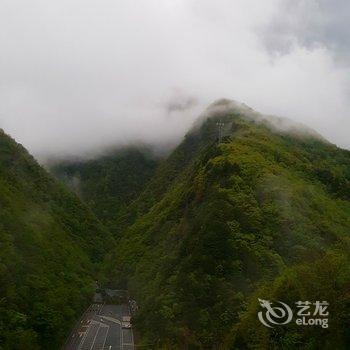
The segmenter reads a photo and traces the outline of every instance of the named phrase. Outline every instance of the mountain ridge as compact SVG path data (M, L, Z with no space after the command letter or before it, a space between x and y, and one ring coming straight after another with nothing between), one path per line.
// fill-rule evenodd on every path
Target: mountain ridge
M350 307L350 295L346 286L350 278L349 262L350 196L350 152L338 148L307 128L300 131L297 124L262 115L246 106L227 100L218 100L202 114L180 144L165 159L148 159L142 148L135 153L114 153L73 165L70 177L78 170L85 179L85 193L90 193L90 199L82 198L109 228L118 243L111 253L105 254L101 272L102 280L108 287L127 290L140 306L133 318L133 324L141 335L139 345L151 345L155 349L262 348L319 349L338 348L344 350L349 342L346 331L346 312ZM330 329L303 329L290 325L272 332L257 322L258 298L283 300L292 305L297 300L317 298L331 302ZM107 222L101 209L107 197L110 205L103 210L113 219ZM62 173L52 172L62 180ZM218 122L222 129L220 138ZM131 173L131 181L125 178Z
M348 233L350 226L350 153L324 141L312 133L297 134L275 131L268 125L225 109L225 111L215 112L187 134L184 140L159 167L141 195L130 205L128 215L120 218L120 224L123 228L115 255L107 262L107 269L114 269L114 279L119 286L128 287L140 308L134 320L146 344L160 338L159 348L180 349L189 346L195 348L212 348L216 344L230 348L240 343L249 348L254 340L257 346L262 346L258 338L236 331L229 337L232 330L240 325L240 314L247 312L243 305L256 305L248 298L259 290L258 286L282 277L289 268L293 271L300 265L304 268L312 261L324 261L331 257L346 261L349 252ZM307 341L307 331L299 330L299 335L291 326L277 340L280 347L290 343L297 349L297 343L289 339L296 337L307 343L322 344L328 332L311 331L311 340ZM222 142L218 143L218 121L230 126L223 136ZM333 341L342 349L345 345L345 330L342 326L343 333L336 336ZM324 298L338 292L344 300L348 296L343 290L332 291L331 285ZM265 340L277 345L270 332L264 332ZM316 280L315 271L310 271L311 279ZM262 327L255 324L257 335ZM336 246L341 248L338 256Z
M113 247L113 239L108 232L85 204L47 173L24 148L3 132L0 132L0 257L0 344L3 349L56 349L62 344L72 324L89 301L94 288L93 283L105 254Z

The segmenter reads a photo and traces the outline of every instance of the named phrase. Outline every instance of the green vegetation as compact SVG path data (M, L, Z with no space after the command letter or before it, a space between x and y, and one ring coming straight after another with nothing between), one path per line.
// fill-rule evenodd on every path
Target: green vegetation
M229 127L221 144L217 144L216 137L218 116L210 118L199 128L188 134L183 142L160 166L142 194L130 206L127 214L120 215L117 221L123 232L114 255L108 257L105 266L106 271L114 270L113 280L120 286L126 286L138 302L139 310L134 320L144 343L154 344L153 348L184 349L187 345L191 348L256 349L311 349L330 348L345 349L349 342L345 310L349 310L349 289L350 173L350 153L308 134L293 135L271 130L266 123L258 123L236 114L221 114L220 118ZM331 326L327 331L321 332L314 328L301 330L290 327L281 328L277 331L267 329L256 321L257 297L294 303L301 298L313 300L330 300Z
M105 254L114 245L110 235L87 207L80 202L78 198L49 176L22 147L1 131L0 136L0 349L57 349L64 341L70 328L90 300L96 270Z
M50 171L76 193L94 212L101 221L114 233L118 232L118 227L115 226L115 220L121 213L126 211L129 203L137 197L153 174L158 163L158 161L151 150L146 147L141 147L132 146L110 151L103 155L90 160L70 161L60 162L51 167Z
M116 151L93 160L59 163L51 171L79 195L85 204L48 175L23 148L3 133L0 137L0 349L56 349L63 342L68 330L91 297L93 278L97 275L112 287L127 288L139 307L133 322L141 336L140 345L151 344L150 349L345 349L350 347L349 328L350 300L350 153L323 140L311 131L299 133L293 127L290 133L279 131L246 107L240 110L215 114L191 131L180 145L164 160L157 160L146 150L131 148ZM327 300L330 304L329 328L299 327L292 323L281 327L267 328L257 321L258 299L280 300L292 305L299 300ZM225 123L223 142L217 144L217 120ZM118 240L116 246L109 231ZM275 125L282 121L273 118Z
M251 348L258 349L348 349L350 341L349 327L350 301L349 285L350 277L350 261L349 256L343 253L341 248L328 251L320 257L308 263L301 263L287 269L272 282L261 285L249 299L246 308L246 312L241 315L239 320L232 330L226 341L226 347L237 349ZM258 311L257 298L265 298L276 300L283 300L292 306L299 300L326 300L329 304L329 328L313 327L301 327L291 323L283 327L277 327L272 330L261 326L256 316Z

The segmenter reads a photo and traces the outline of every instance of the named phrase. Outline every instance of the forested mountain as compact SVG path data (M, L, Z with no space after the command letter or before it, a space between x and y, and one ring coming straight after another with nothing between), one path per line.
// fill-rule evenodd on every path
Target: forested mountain
M149 147L145 146L130 146L117 149L111 150L100 156L87 160L70 160L60 161L50 166L50 171L80 197L94 212L101 221L114 233L119 232L119 227L115 225L116 218L121 215L125 211L132 200L136 199L138 195L142 192L146 183L152 176L159 161L159 159Z
M90 161L62 162L50 169L62 181L57 182L40 167L24 148L1 131L0 141L0 349L55 349L62 343L69 328L89 300L95 276L109 276L109 286L127 288L139 307L133 322L141 338L139 344L154 349L343 349L349 348L350 280L350 152L336 147L311 130L280 118L263 116L247 107L227 100L220 100L209 107L183 141L167 158L160 160L147 150L133 147L115 151ZM299 327L294 323L270 329L257 321L258 299L279 300L292 305L299 300L326 300L330 303L329 328ZM85 203L67 189L64 184L68 185Z
M118 225L123 231L115 253L106 263L105 269L114 273L113 280L120 286L127 286L132 296L138 301L139 309L134 321L144 344L153 344L151 348L183 349L187 348L258 349L345 349L349 347L350 277L349 260L350 204L350 153L327 142L314 132L278 118L262 116L245 106L238 106L224 100L213 104L195 128L187 134L184 140L158 168L146 188L136 200L131 203L127 213L119 216ZM330 328L298 327L293 323L277 328L269 329L257 321L258 299L281 300L292 305L299 300L327 300L330 304ZM222 142L218 142L218 122L223 123Z
M55 349L61 346L70 328L90 300L95 277L95 272L105 254L114 245L111 236L88 208L78 198L50 176L24 149L1 130L0 135L0 349Z

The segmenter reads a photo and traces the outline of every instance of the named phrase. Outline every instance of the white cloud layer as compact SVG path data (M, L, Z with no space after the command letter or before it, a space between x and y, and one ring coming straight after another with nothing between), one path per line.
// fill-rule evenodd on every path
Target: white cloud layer
M2 0L0 4L0 125L38 157L69 154L79 154L103 147L138 140L149 142L162 142L178 140L186 131L201 110L216 99L224 97L244 102L260 112L285 116L310 126L338 145L350 148L349 130L350 90L349 62L346 58L348 45L342 38L344 25L335 30L328 24L339 16L344 23L344 13L332 11L326 0L308 1L311 5L306 6L305 1L297 0L298 10L290 12L290 1L266 0L146 0L63 0L59 1L35 0ZM312 7L314 17L304 13Z

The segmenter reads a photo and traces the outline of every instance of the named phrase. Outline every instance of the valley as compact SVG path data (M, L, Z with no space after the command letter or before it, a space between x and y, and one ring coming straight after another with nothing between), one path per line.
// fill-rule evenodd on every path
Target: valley
M229 349L237 344L241 347L259 346L262 341L271 344L282 344L298 334L299 340L309 336L311 342L323 343L329 332L333 334L332 341L341 344L345 341L342 324L345 320L338 311L333 320L339 331L323 330L316 336L317 329L305 334L290 326L273 341L271 333L262 331L251 312L257 309L257 295L268 299L284 290L284 296L288 295L281 281L288 281L290 294L313 296L313 286L323 284L324 292L320 298L332 300L334 310L341 310L341 300L347 299L346 284L347 269L350 223L349 208L350 184L349 179L350 159L348 151L339 149L311 130L275 117L266 117L244 106L238 106L227 100L220 100L209 107L206 116L186 135L182 143L166 158L160 161L153 175L140 192L129 204L126 210L116 211L112 233L117 239L116 249L104 260L103 268L118 287L128 288L140 306L133 319L141 335L140 345L152 343L160 338L159 348L181 349L190 346L197 348L210 348L216 342ZM322 266L336 270L333 282L317 272ZM224 126L218 135L218 122ZM296 282L298 278L302 280L302 287ZM247 323L252 333L246 333ZM334 289L332 283L341 286Z
M115 150L94 159L74 161L66 160L49 165L49 173L20 145L3 132L0 136L0 188L1 224L0 268L1 288L0 341L4 350L21 349L60 349L67 339L64 349L132 349L138 347L157 349L194 349L297 348L301 342L310 350L326 346L341 349L348 343L347 318L349 307L350 253L350 152L336 147L311 130L275 117L269 117L227 100L219 100L209 106L178 146L167 155L159 157L141 146ZM291 324L271 330L258 323L259 299L277 299L293 304L295 300L328 300L331 306L329 329L297 328ZM130 315L129 298L104 299L110 290L126 290L137 305L131 319L132 328L123 327ZM99 280L101 296L91 302L96 288L95 278ZM138 336L135 344L134 330Z

